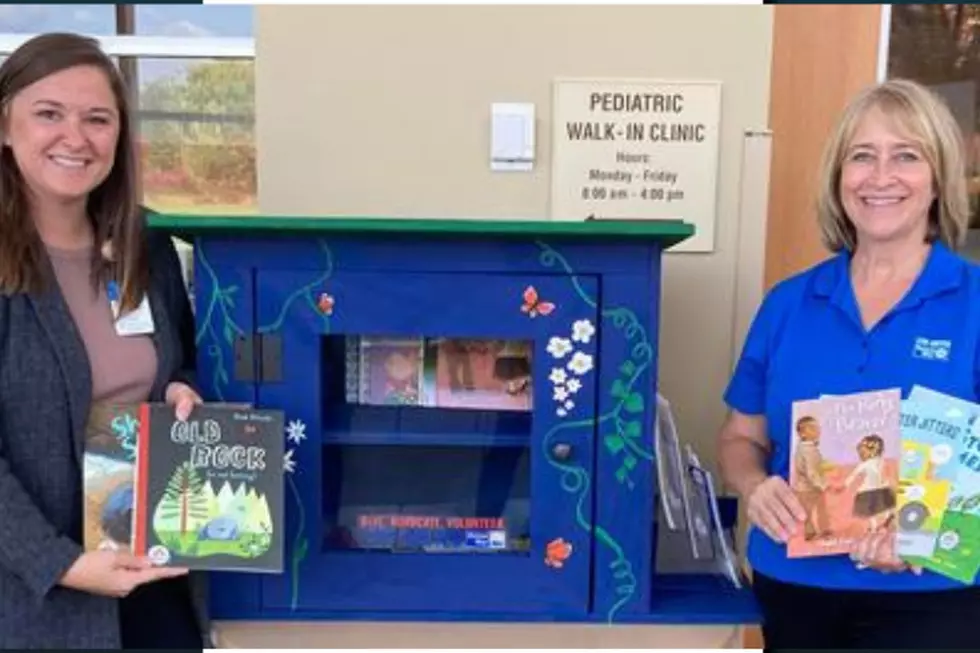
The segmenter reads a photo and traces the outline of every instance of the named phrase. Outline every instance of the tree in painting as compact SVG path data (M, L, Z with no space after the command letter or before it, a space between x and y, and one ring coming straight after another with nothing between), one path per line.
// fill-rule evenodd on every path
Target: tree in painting
M197 471L190 463L185 460L174 472L164 492L159 508L158 517L165 520L177 519L179 526L179 534L182 539L187 534L190 521L206 520L208 516L208 500L203 492L204 483Z

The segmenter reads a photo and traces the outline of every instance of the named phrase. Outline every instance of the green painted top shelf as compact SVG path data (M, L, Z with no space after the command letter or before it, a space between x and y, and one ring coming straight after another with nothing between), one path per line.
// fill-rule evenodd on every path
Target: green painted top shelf
M685 240L695 233L694 225L681 220L613 220L559 221L508 219L434 219L332 216L312 217L272 216L208 216L150 213L149 226L165 230L181 237L214 234L236 234L259 235L266 232L288 235L303 233L334 234L379 234L471 238L495 237L579 239L592 242L597 240L618 241L659 241L666 248Z

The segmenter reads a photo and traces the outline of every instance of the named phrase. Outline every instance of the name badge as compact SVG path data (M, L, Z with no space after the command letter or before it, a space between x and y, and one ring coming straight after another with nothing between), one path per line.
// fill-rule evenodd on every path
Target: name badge
M120 315L121 296L118 285L115 281L109 281L107 291L117 334L121 336L146 335L154 333L154 323L147 296L144 296L137 308L123 315Z

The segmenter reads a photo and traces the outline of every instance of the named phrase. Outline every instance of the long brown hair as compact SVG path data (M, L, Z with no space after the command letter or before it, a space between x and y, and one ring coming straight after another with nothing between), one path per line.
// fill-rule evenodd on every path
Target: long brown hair
M139 304L147 288L149 273L146 263L146 245L143 232L143 219L139 209L136 162L131 116L125 84L114 63L101 49L96 40L71 33L50 33L35 37L25 42L0 65L0 109L5 117L11 101L21 90L50 75L77 66L93 66L105 74L115 97L119 118L119 134L113 167L106 179L91 192L87 200L87 214L93 226L96 246L93 250L92 275L93 283L103 283L110 277L119 282L122 310L131 310ZM26 186L10 148L3 146L0 150L0 294L37 292L45 288L48 280L43 273L41 241L31 217ZM104 258L101 246L108 242L111 260Z

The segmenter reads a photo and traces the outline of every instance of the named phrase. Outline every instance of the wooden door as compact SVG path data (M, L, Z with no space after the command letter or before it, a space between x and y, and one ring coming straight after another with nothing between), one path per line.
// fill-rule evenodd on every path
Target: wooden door
M774 7L774 22L770 117L773 136L764 279L766 287L825 258L828 254L821 244L815 216L816 180L820 157L826 139L846 102L861 88L876 81L881 13L881 5L782 5Z

